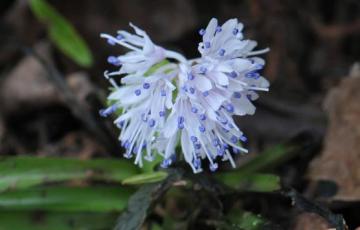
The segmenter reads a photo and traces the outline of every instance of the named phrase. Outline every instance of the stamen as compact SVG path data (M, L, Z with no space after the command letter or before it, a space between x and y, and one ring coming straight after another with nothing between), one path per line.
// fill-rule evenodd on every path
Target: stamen
M247 137L246 137L242 135L240 138L241 141L246 142L247 141Z
M232 78L236 78L238 76L236 72L234 71L233 71L229 73L229 76Z
M112 38L108 38L110 39L107 39L107 43L112 46L115 46L116 45L116 41Z
M149 89L150 88L150 84L148 83L144 83L143 86L144 89Z
M206 121L206 115L204 114L200 114L199 116L200 120L204 121L205 119Z
M219 55L222 56L224 56L225 52L225 50L224 49L220 49L219 51Z
M179 116L178 119L178 123L180 124L184 123L184 119L185 120L183 116Z
M139 96L141 94L141 90L140 89L136 89L134 92L136 96Z
M196 136L191 136L190 138L193 143L197 142L197 140L198 140Z
M109 56L107 59L108 63L112 64L116 66L120 65L121 63L118 59L117 57L113 56Z
M149 128L150 126L151 128L155 126L155 122L156 123L154 119L150 119L148 123L149 124Z
M233 113L234 111L234 106L233 105L229 103L230 104L225 105L227 106L225 107L228 112Z
M198 111L199 110L195 107L192 107L191 110L193 113L197 113Z
M233 97L238 99L241 98L241 93L239 92L234 92Z
M234 28L233 31L233 35L235 35L240 31L236 28Z
M238 142L238 138L234 135L231 137L231 141L235 144Z
M116 39L121 40L125 38L122 34L118 34L116 37Z
M189 73L188 74L188 80L193 80L195 78L193 74Z
M210 92L206 91L202 93L204 97L208 96L210 94L208 93Z
M195 88L191 87L190 86L189 90L191 94L194 94L195 92Z

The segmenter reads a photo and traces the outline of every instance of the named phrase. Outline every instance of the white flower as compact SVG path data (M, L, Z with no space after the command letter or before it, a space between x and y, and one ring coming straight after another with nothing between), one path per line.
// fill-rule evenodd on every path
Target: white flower
M159 68L154 74L146 77L129 75L122 79L123 86L117 88L109 95L108 100L116 102L113 105L106 109L101 114L106 116L120 108L122 109L122 113L115 121L118 127L122 129L119 139L126 150L125 157L130 158L134 154L136 155L135 164L142 166L142 162L143 152L148 160L152 160L152 144L155 139L155 134L164 127L166 114L172 107L172 93L175 87L171 82L177 72L172 63ZM109 111L107 114L105 111Z
M129 26L133 27L137 35L131 34L125 31L118 31L118 35L115 37L105 34L101 34L101 37L108 39L108 43L112 45L119 44L133 51L128 52L127 54L115 57L116 56L111 56L108 58L108 62L117 66L122 65L118 73L121 74L131 74L136 73L140 75L145 73L150 67L159 62L165 58L165 50L161 47L154 45L151 40L145 32L132 24Z
M263 59L254 56L268 51L268 49L253 51L257 42L243 39L242 29L243 25L235 19L231 19L219 26L216 19L212 19L206 29L199 31L204 40L198 45L202 57L192 60L188 60L179 53L165 49L152 43L147 34L135 26L130 24L134 28L136 35L120 30L117 37L101 34L112 45L118 44L132 50L128 53L116 57L112 56L107 59L110 63L120 67L118 71L109 73L105 71L105 76L115 88L108 98L111 106L100 111L100 115L107 116L115 112L121 112L115 122L121 130L119 139L126 150L125 157L129 158L135 155L135 164L143 165L143 158L152 161L154 152L160 154L164 159L162 166L167 167L176 160L177 152L177 146L181 146L184 160L189 164L195 173L202 171L202 162L207 159L210 171L215 171L219 166L216 160L229 161L234 168L235 166L231 153L247 152L241 143L247 140L233 120L233 115L255 114L255 106L250 102L258 98L256 91L268 91L269 82L259 74L265 63ZM113 77L118 75L123 76L121 80L122 86L118 85Z

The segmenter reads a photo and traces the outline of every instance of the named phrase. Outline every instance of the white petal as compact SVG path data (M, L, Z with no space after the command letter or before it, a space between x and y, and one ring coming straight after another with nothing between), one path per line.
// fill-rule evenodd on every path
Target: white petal
M193 81L195 86L196 86L196 88L202 92L209 91L211 88L212 90L212 85L210 80L205 77L201 75L196 75Z
M216 28L218 24L218 22L216 18L212 18L209 23L206 29L206 31L203 37L203 41L206 42L206 41L210 42L212 39L214 35Z

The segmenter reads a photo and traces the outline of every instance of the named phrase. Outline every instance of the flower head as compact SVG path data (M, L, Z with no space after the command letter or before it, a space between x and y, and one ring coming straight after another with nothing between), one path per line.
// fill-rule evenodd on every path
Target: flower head
M217 160L229 161L234 168L236 166L231 153L248 152L241 144L247 140L234 121L233 116L238 115L254 114L255 108L251 102L259 97L255 91L267 91L270 83L259 74L265 63L263 59L254 56L268 51L267 50L253 51L256 45L255 41L243 40L243 25L235 19L231 19L219 26L216 19L212 19L206 29L199 30L203 40L199 44L200 59L188 60L180 54L155 45L144 31L131 24L137 34L131 34L125 31L119 31L116 37L105 34L100 35L107 39L109 44L114 45L118 44L131 50L124 55L108 57L108 61L120 69L110 73L106 71L105 76L110 82L114 88L108 99L111 105L107 108L100 111L100 115L107 116L115 112L120 113L114 123L121 129L120 140L122 145L126 150L125 157L130 158L134 155L136 164L143 165L143 159L152 160L154 154L160 154L164 159L161 167L169 167L179 156L189 164L194 172L202 172L204 160L209 162L209 170L214 171L219 167ZM117 75L122 76L120 87L113 77ZM176 152L177 146L181 147L182 155Z

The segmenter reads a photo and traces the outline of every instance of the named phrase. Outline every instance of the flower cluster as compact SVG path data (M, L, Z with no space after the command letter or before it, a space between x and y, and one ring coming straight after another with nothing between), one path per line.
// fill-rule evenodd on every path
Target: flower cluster
M218 167L217 158L228 161L235 167L232 154L248 152L242 145L247 139L233 120L234 115L252 115L256 111L252 101L258 98L256 91L268 91L269 83L259 73L265 63L263 59L254 56L267 52L268 49L253 51L257 44L255 41L243 39L243 24L239 23L237 19L231 19L219 26L217 19L211 19L206 29L200 29L199 34L203 37L198 47L201 57L189 60L180 54L155 45L144 31L131 24L135 34L120 30L116 36L101 33L101 37L106 39L110 45L120 45L130 50L124 55L108 57L108 62L113 65L119 67L117 71L104 73L105 77L109 80L114 88L108 98L111 105L99 112L103 116L107 116L115 112L118 116L114 123L122 130L119 139L126 151L124 155L127 158L135 157L135 164L142 166L144 160L152 161L156 153L163 157L162 167L167 167L176 160L176 149L180 145L185 160L195 173L202 171L202 164L206 158L209 163L209 169L214 172ZM116 82L113 76L122 76L120 87Z

